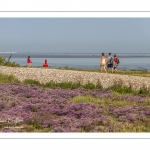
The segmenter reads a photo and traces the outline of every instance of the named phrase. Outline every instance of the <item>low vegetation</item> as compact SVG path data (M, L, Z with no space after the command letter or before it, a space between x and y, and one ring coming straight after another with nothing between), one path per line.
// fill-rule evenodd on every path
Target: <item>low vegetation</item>
M0 83L10 83L14 82L19 83L20 82L15 76L11 75L5 75L1 73L0 74Z
M17 63L8 61L4 58L0 56L0 65L4 66L15 67L19 67L19 63L18 65Z
M66 82L58 83L51 81L45 84L41 83L38 81L30 79L27 79L22 82L18 80L15 76L11 75L5 75L0 73L0 83L10 83L14 82L22 84L27 84L41 86L47 88L52 88L59 87L63 89L71 89L82 88L92 90L99 89L103 89L102 85L100 84L94 85L93 83L89 83L85 85L83 85L79 83ZM111 90L118 93L123 94L132 94L136 95L143 94L150 95L149 91L147 91L147 90L143 88L138 91L134 91L131 87L122 86L122 85L117 84L105 89L106 90Z
M82 88L70 89L63 89L59 87L51 88L46 88L32 84L7 83L5 84L0 84L0 117L1 115L0 130L2 132L150 132L150 128L149 124L150 120L150 96L143 94L135 95L131 94L121 94L112 90L98 89L91 90Z

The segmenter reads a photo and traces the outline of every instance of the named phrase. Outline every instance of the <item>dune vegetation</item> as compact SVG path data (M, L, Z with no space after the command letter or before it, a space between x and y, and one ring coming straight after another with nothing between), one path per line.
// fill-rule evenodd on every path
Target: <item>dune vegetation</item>
M8 75L0 74L0 131L3 132L150 132L150 128L149 124L150 120L150 97L149 92L144 89L140 89L139 91L134 91L127 87L123 87L120 85L115 85L112 87L105 89L103 89L101 85L96 85L96 86L91 83L84 85L69 83L56 83L52 81L45 84L41 84L37 81L31 80L26 80L22 82L17 79L12 75Z

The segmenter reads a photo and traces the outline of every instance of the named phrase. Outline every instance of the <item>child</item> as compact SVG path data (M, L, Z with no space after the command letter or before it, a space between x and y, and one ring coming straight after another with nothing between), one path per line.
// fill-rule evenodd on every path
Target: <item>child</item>
M32 62L30 56L28 56L27 61L28 66L29 68Z

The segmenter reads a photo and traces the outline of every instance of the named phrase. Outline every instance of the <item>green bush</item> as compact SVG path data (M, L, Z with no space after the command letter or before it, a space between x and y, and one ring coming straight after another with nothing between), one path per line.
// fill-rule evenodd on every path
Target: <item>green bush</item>
M0 56L0 65L3 65L6 61L6 59Z
M148 90L144 88L141 88L138 92L138 94L146 94L146 95L150 94Z
M2 65L12 67L19 67L19 64L18 64L14 62L6 62Z
M6 59L0 56L0 65L12 67L19 67L19 64L18 64L14 62L6 61Z

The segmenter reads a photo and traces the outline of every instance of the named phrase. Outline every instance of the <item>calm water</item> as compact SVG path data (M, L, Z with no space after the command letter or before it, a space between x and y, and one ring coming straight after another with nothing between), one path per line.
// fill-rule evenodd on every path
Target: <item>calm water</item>
M32 63L33 61L32 66L43 66L43 65L45 58L48 62L49 66L53 68L56 67L63 67L67 66L71 68L86 68L95 69L99 69L100 60L99 55L78 55L79 56L73 55L65 55L59 54L59 56L51 55L42 55L38 54L40 55L31 55ZM127 55L129 54L124 55L120 54L120 57L118 54L119 60L120 58L120 63L118 67L118 69L125 69L142 70L146 70L150 71L150 55L145 55L138 57L134 55ZM26 59L27 55L14 55L14 53L10 60L11 62L15 62L22 66L28 65L26 63ZM11 55L2 55L7 59Z

